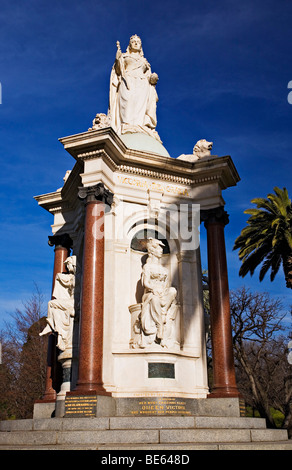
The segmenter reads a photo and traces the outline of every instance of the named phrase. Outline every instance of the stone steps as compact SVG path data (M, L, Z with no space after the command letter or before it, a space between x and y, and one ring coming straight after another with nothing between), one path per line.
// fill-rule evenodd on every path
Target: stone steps
M254 449L268 450L272 449L283 450L292 450L292 440L288 440L287 430L266 429L265 419L258 418L197 416L149 416L147 417L110 417L88 418L61 418L6 421L0 422L0 450L128 450L247 450Z

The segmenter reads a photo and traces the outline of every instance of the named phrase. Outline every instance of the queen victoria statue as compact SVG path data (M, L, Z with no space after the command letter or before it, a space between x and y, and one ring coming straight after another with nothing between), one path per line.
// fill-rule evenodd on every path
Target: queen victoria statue
M160 141L158 134L155 129L157 124L156 111L156 105L158 98L155 86L158 80L158 75L151 72L151 68L143 53L141 40L137 35L133 35L130 39L126 52L122 54L119 42L117 42L117 50L115 62L112 69L110 80L109 115L110 125L118 134L135 133L143 133L151 136Z

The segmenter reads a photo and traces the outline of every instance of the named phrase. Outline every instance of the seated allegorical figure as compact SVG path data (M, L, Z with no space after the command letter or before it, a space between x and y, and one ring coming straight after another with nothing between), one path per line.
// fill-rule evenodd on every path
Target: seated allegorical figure
M76 261L76 256L73 255L67 258L64 263L67 267L68 273L58 273L56 276L52 299L48 303L47 324L43 331L40 334L40 336L51 333L57 333L57 347L62 351L72 346L72 338L75 309L74 295L75 287Z
M142 299L142 308L140 316L141 334L141 339L139 347L143 348L148 346L155 342L164 347L170 347L173 343L173 325L177 312L178 307L176 300L177 292L174 287L169 287L169 278L168 269L160 264L163 251L163 243L157 239L150 238L147 242L148 258L143 268L141 281L144 288L144 293Z

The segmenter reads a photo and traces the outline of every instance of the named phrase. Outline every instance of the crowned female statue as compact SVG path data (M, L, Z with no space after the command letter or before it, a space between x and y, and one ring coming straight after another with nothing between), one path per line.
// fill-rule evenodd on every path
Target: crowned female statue
M145 133L156 138L160 141L158 134L155 130L157 124L156 109L156 105L158 98L155 86L158 80L158 75L151 72L151 68L143 53L141 39L136 35L131 37L126 53L122 53L119 42L117 42L117 50L115 62L112 69L110 83L109 117L111 126L118 134L133 133Z

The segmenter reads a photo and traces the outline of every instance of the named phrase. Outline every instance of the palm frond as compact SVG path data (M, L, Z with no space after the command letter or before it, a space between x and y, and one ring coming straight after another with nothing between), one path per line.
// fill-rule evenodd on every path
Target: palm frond
M252 276L257 266L261 266L259 277L261 281L270 269L271 271L270 278L273 281L282 263L284 264L287 257L292 256L292 205L286 188L281 189L274 186L274 194L268 194L267 198L260 197L252 199L252 203L258 207L245 210L244 213L250 216L245 227L241 231L240 235L235 239L233 250L239 250L238 255L242 263L239 273L243 278L249 271Z

